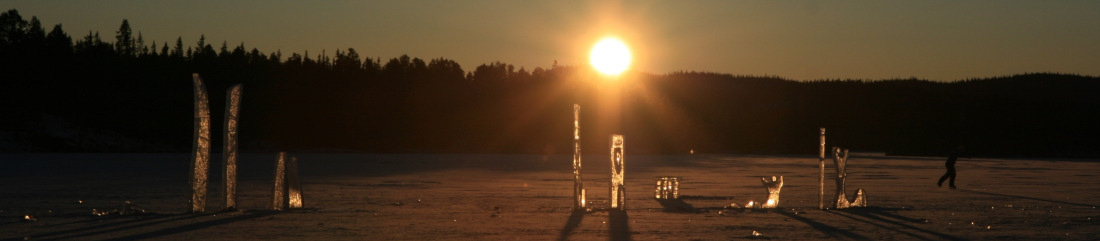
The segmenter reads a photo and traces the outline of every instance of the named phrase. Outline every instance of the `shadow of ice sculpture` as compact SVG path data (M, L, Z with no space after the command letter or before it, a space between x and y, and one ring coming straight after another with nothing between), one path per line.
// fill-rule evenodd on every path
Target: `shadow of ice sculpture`
M300 181L298 175L297 158L286 154L286 152L279 152L276 161L273 181L274 185L273 190L273 210L283 210L289 208L302 208L302 201Z
M655 195L655 199L679 199L679 194L678 190L679 184L683 177L666 176L660 176L656 178Z
M837 189L836 194L836 209L843 209L853 207L867 207L867 202L865 192L861 189L857 189L856 196L853 201L848 201L845 192L845 183L847 175L846 170L846 164L848 156L848 149L842 149L838 147L833 148L835 166L837 175L836 182Z
M573 145L574 149L573 158L574 186L574 210L584 210L586 206L585 202L586 202L585 198L586 194L583 184L583 179L581 174L582 166L582 159L580 141L580 127L579 116L580 108L579 104L574 104L574 122Z
M625 198L624 175L624 140L623 135L614 134L611 136L610 147L610 172L611 176L609 201L611 209L616 209L621 210L625 209Z
M190 182L192 189L191 208L191 212L200 213L205 211L206 202L210 149L210 119L208 95L204 84L198 73L193 73L194 95L194 129L192 158L190 172Z
M783 186L783 176L772 176L770 180L766 177L761 178L761 182L768 192L768 197L766 201L762 203L751 200L743 206L736 203L729 204L729 207L734 208L765 208L769 209L778 207L779 202L780 192Z

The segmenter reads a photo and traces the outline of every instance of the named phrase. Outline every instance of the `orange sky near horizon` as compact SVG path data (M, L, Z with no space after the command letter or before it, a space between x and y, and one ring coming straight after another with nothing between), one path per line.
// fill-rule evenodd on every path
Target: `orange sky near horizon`
M267 53L281 51L285 57L291 53L332 54L338 49L355 48L362 56L386 60L403 54L424 59L444 57L459 62L467 72L484 63L499 61L528 69L549 67L556 61L562 65L587 65L589 48L604 36L617 36L630 46L634 58L630 70L658 74L676 71L701 71L748 75L774 75L796 80L851 78L855 79L920 78L941 81L1045 71L1100 76L1100 26L1100 1L927 1L883 2L803 0L795 1L421 1L334 1L306 2L282 0L258 2L246 1L4 1L3 10L17 9L26 20L37 15L47 30L60 23L75 41L91 31L99 31L104 40L111 41L123 18L128 19L135 32L141 32L147 44L172 42L181 36L186 46L193 46L202 34L216 49L225 40L231 47L242 43Z

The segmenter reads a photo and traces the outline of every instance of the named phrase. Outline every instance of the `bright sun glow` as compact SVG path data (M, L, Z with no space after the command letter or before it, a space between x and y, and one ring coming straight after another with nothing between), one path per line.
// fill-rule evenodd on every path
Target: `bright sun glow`
M632 57L629 48L621 41L615 38L604 38L597 43L592 49L590 53L590 63L599 72L606 75L619 75L629 67Z

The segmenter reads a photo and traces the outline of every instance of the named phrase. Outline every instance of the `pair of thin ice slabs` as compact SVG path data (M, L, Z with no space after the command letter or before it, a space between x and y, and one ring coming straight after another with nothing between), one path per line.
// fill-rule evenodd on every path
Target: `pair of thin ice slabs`
M624 170L624 140L623 135L616 134L611 136L610 147L610 167L611 181L609 187L610 207L613 209L622 209L625 205ZM573 140L574 148L573 162L574 176L574 210L580 210L586 208L586 191L583 185L583 180L581 172L582 168L582 163L580 147L580 130L579 119L580 105L574 104L574 136Z

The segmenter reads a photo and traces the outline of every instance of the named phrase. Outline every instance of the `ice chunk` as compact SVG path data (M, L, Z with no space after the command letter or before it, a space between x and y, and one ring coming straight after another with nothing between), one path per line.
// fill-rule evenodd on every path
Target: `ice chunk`
M301 186L299 177L298 172L298 160L295 156L291 156L286 164L286 178L288 201L288 208L302 208L302 199Z
M585 194L581 172L582 168L582 158L579 132L580 132L579 116L580 108L579 104L574 104L574 121L573 144L574 148L573 159L574 183L574 210L583 210L585 207Z
M193 146L190 181L193 193L191 201L192 206L191 209L192 212L200 213L205 211L207 190L210 149L210 119L208 95L205 87L198 73L193 73L194 94L194 127Z
M273 181L274 185L273 190L273 210L282 210L286 208L287 204L287 196L285 178L286 160L287 152L279 152L277 155L277 159L275 165Z
M240 107L242 86L241 83L233 86L227 91L224 124L223 161L225 200L225 210L237 210L236 202L237 186L237 164L238 146L237 142L238 132L238 119Z
M761 180L764 186L769 192L768 198L764 204L762 204L762 208L776 208L779 203L779 198L781 189L783 186L783 176L775 177L777 176L772 176L770 181L766 178L762 178Z
M614 134L611 136L610 147L610 172L611 176L610 185L610 205L611 209L625 209L624 169L624 157L623 153L624 145L624 140L623 135L618 134Z
M756 202L752 200L749 201L743 206L736 203L732 203L727 206L729 208L774 208L778 207L780 191L783 186L783 176L772 176L770 180L767 177L761 178L762 185L767 189L769 194L767 199L764 203Z
M848 200L845 194L845 183L847 174L846 171L846 164L848 156L848 150L837 147L833 147L834 156L834 160L837 177L836 180L836 209L843 209L853 207L867 207L867 202L865 192L861 189L857 189L855 201L848 201Z
M655 198L660 199L679 199L678 191L678 187L681 177L667 176L660 176L656 178Z
M302 202L301 187L298 172L298 162L297 158L289 155L285 152L279 152L277 158L275 166L275 171L273 181L274 185L273 190L273 210L283 210L289 208L302 208Z

